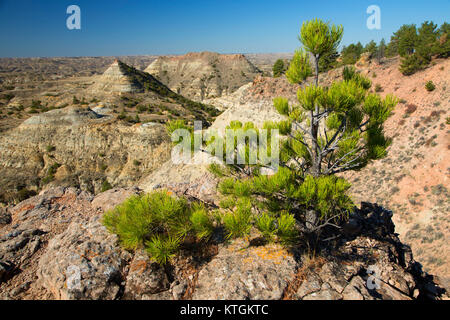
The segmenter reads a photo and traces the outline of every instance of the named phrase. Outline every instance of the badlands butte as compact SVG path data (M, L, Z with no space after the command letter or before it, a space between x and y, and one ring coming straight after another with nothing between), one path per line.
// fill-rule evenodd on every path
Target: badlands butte
M139 56L129 57L0 59L0 299L389 299L445 299L450 286L449 196L450 154L449 116L450 96L450 59L437 59L429 67L410 76L401 75L399 58L370 59L366 54L355 66L357 70L371 79L374 87L382 96L391 93L402 99L386 123L387 135L393 139L386 158L345 176L352 184L352 196L358 206L352 215L359 227L346 234L346 242L335 251L312 260L298 252L291 252L277 245L247 246L244 240L224 241L222 234L215 234L205 247L181 250L168 269L151 262L143 251L129 252L120 248L116 236L108 233L101 223L102 214L132 195L163 188L177 194L200 200L211 206L217 205L217 180L204 165L173 164L170 159L172 144L165 125L170 119L201 120L205 126L222 131L232 121L253 122L259 127L266 121L284 119L274 109L272 99L281 96L296 104L297 89L313 80L309 79L301 85L290 84L284 76L273 78L270 70L277 59L291 59L291 54L230 55L202 52L176 56ZM375 291L366 289L367 269L374 265L380 269L380 288ZM82 269L81 287L72 291L67 284L71 277L65 271L74 264ZM325 86L342 78L342 67L320 74L319 81ZM425 83L431 79L437 88L431 92L425 91Z

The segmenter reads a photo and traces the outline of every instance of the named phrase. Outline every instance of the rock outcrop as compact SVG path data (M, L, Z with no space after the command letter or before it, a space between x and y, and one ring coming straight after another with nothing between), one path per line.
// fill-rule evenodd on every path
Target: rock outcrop
M134 189L117 189L94 197L90 194L73 188L56 188L44 192L23 202L11 209L12 222L0 228L0 299L149 299L154 300L165 299L326 299L367 300L386 299L404 300L417 299L443 299L447 296L436 279L422 271L420 264L414 261L410 248L402 244L394 232L391 212L375 205L364 204L350 216L350 223L359 228L344 228L347 232L332 246L328 246L318 255L312 257L299 246L288 250L276 245L265 245L259 241L256 234L245 240L224 241L218 229L210 242L193 251L186 246L166 269L151 261L144 251L128 252L120 247L116 236L109 233L100 222L106 197L111 196L110 205L116 205L125 197L141 191Z
M199 101L232 93L238 89L243 85L252 81L261 72L241 54L230 55L226 55L210 52L203 52L199 53L189 53L182 56L160 57L150 64L145 71L153 75L172 90L182 95L194 100Z
M3 134L0 138L0 178L3 200L8 202L14 200L18 190L26 188L34 190L52 185L75 186L97 193L101 190L102 184L106 181L113 186L130 186L143 176L147 176L169 158L171 147L170 139L163 125L154 123L130 125L117 121L111 117L98 114L87 108L69 107L64 109L53 110L28 119L18 127Z
M107 70L101 76L97 78L95 82L89 89L92 93L114 93L118 94L125 93L142 93L149 88L149 82L158 83L158 81L149 74L138 70L125 64L119 60L115 60Z

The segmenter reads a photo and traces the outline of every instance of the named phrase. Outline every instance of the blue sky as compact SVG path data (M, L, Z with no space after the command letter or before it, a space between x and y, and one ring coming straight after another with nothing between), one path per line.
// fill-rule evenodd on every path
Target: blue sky
M160 54L181 54L192 51L214 51L225 53L291 52L299 46L297 35L302 21L317 17L345 26L343 45L359 41L366 43L372 39L379 41L383 37L389 40L392 33L405 23L419 24L426 20L431 20L440 25L445 21L449 22L450 0L389 0L317 0L313 1L299 0L239 0L205 0L193 1L169 0L163 1L139 0L0 0L0 57L71 56L106 56ZM66 25L66 8L73 3L81 8L81 30L67 30ZM369 15L365 12L368 6L375 4L381 8L381 30L370 30L365 26Z

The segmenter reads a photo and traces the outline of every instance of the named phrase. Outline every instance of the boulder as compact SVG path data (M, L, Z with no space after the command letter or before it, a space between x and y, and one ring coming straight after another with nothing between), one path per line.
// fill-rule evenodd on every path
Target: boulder
M244 241L237 240L229 245L225 245L220 248L218 254L207 264L202 268L198 275L198 279L194 293L192 298L202 300L220 299L241 300L251 299L252 300L281 299L290 279L294 276L297 264L293 256L288 251L277 245L269 245L261 247L247 247L248 244Z
M74 222L62 233L54 237L49 243L46 252L42 255L37 272L40 284L53 294L54 298L66 300L79 299L107 300L116 299L124 285L124 269L131 258L130 254L119 247L117 241L117 236L110 234L100 222L100 217L93 217L92 219L79 223Z
M91 203L93 208L105 212L113 208L119 204L123 202L130 197L134 195L138 195L142 192L138 188L134 187L130 188L115 188L102 193L98 195L93 199Z
M170 297L169 293L163 293L171 287L166 273L163 267L156 263L151 261L146 253L142 250L138 250L135 254L129 266L129 270L126 279L125 291L123 298L129 300L153 300L162 299Z

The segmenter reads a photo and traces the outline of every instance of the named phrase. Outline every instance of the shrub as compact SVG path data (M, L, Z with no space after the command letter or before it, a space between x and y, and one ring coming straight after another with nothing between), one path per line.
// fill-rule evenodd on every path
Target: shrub
M104 192L109 190L112 189L112 185L108 182L109 181L105 179L102 183L101 190L101 192Z
M148 107L141 105L139 105L135 108L137 108L137 112L142 113L146 111L148 111Z
M275 78L279 77L283 74L285 70L284 61L282 59L278 59L274 64L273 69L273 75Z
M149 194L132 196L124 202L113 209L105 213L103 219L103 223L109 231L118 235L120 243L125 249L132 250L145 246L147 251L155 261L162 264L166 263L175 254L177 250L183 243L186 237L191 234L199 239L207 239L212 233L213 227L205 208L198 204L188 204L185 199L172 197L168 191L160 190Z
M76 98L76 96L73 96L73 100L72 103L75 104L80 104L81 103L79 99Z
M381 85L379 84L378 83L375 87L375 92L377 92L378 93L383 91L383 89Z
M198 204L194 204L192 209L193 209L192 213L189 219L192 225L192 229L198 239L208 239L212 235L214 228L211 220L206 209L203 205Z
M117 119L122 120L126 119L127 115L125 111L126 110L122 110L122 111L117 117Z
M52 145L48 145L46 148L46 150L49 154L50 153L56 150L56 147Z
M429 61L425 60L416 53L410 55L403 58L401 62L400 69L399 69L402 74L406 76L412 75L413 74L423 69L428 65Z
M431 92L435 90L436 88L433 82L434 81L428 81L425 86L426 90L429 92Z
M54 180L55 177L54 176L57 170L61 165L57 163L51 165L48 170L46 176L42 179L42 183L45 184L47 184Z

